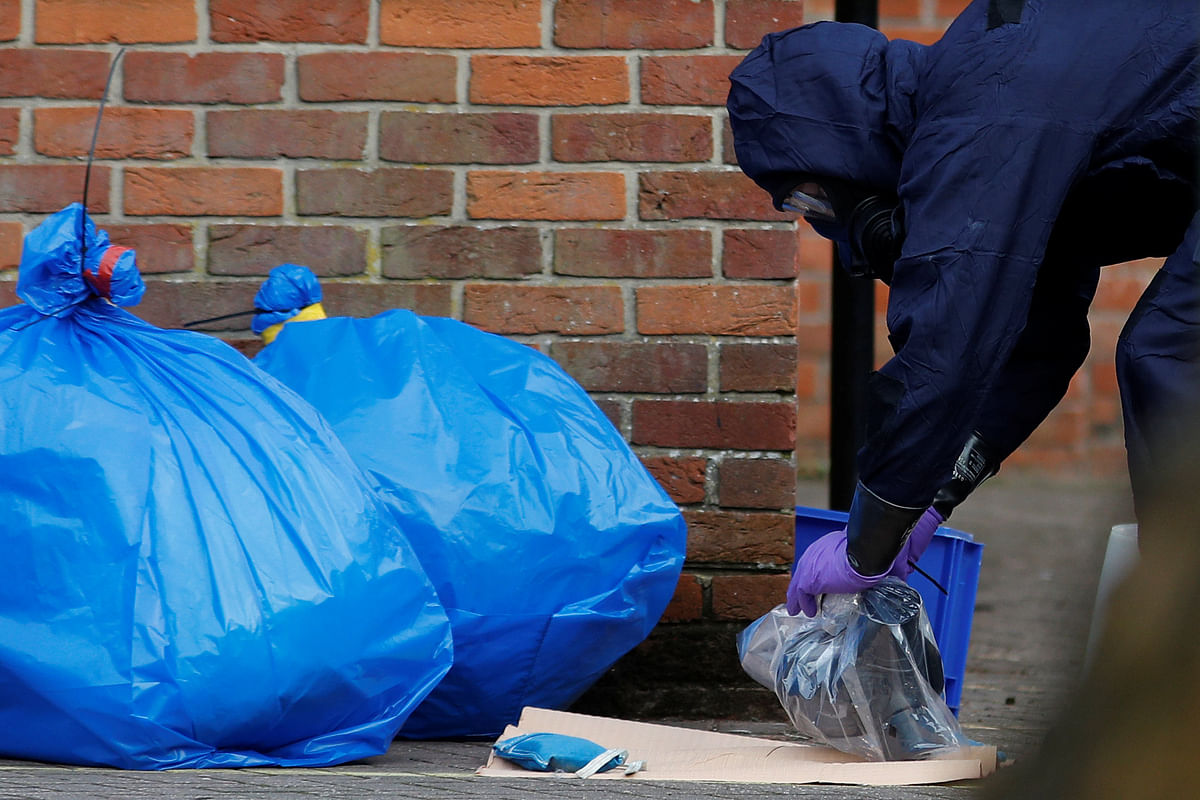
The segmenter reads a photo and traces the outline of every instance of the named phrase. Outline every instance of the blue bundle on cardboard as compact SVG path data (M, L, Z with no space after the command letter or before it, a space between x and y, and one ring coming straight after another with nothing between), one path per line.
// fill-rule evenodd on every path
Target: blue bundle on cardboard
M7 757L133 768L329 765L384 752L408 715L444 675L451 661L450 626L430 583L393 517L320 416L299 397L253 367L235 350L203 334L157 329L112 304L135 304L144 290L131 251L112 246L76 203L51 217L25 239L18 290L26 305L0 310L0 568L0 754Z
M682 515L584 390L552 360L527 346L450 319L395 310L367 319L313 319L321 288L307 267L277 266L256 299L255 330L279 337L256 357L256 363L303 395L327 418L356 460L374 477L410 537L450 616L455 639L455 663L446 678L405 724L400 735L416 738L497 734L528 705L561 709L582 694L621 656L647 637L673 594L683 563L686 533Z

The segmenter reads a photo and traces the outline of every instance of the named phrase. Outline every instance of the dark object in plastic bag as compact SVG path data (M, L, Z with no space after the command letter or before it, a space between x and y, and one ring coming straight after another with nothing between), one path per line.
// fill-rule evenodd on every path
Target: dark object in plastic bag
M743 667L751 677L776 693L796 728L822 743L873 760L910 760L969 745L943 697L944 680L940 657L918 593L899 579L890 579L857 595L827 595L818 617L790 616L781 605L743 630L737 642Z
M112 304L142 294L132 251L111 246L76 204L49 218L25 239L18 291L27 304L0 310L0 655L0 752L4 757L139 769L335 764L385 752L401 724L444 675L451 662L449 625L436 594L393 517L317 411L228 346L203 334L157 329ZM81 265L79 231L89 242Z
M285 324L277 339L259 354L255 363L306 397L327 418L356 460L378 482L437 589L453 625L455 657L451 672L402 728L402 737L496 736L528 706L563 709L592 685L614 662L648 636L675 591L684 558L685 528L681 513L584 390L552 360L532 348L454 320L395 310L365 320L340 317ZM288 266L289 285L302 285Z

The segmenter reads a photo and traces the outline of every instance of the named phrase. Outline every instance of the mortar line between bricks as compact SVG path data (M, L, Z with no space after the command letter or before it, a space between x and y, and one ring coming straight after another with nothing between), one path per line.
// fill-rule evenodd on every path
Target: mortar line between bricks
M34 37L36 0L21 0L21 28L18 40L20 47L30 47L35 45ZM203 0L197 0L198 3Z
M197 42L200 43L211 41L211 19L208 13L209 0L195 0L194 5L197 23L196 30Z
M372 0L368 5L368 23L366 39L366 46L371 50L377 50L381 45L381 3L376 0Z

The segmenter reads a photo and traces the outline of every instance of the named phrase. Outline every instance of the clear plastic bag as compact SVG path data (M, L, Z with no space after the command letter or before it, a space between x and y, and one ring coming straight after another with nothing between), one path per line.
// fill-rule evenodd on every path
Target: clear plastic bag
M900 580L890 578L873 588L855 595L827 595L817 617L790 616L782 604L751 624L737 638L742 667L755 681L775 691L797 731L825 745L875 761L920 759L970 745L945 701L941 658L918 592Z

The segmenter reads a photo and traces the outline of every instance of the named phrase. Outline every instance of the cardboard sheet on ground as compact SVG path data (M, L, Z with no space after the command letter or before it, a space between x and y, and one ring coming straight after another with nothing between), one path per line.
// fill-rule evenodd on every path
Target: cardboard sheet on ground
M920 785L981 778L996 770L996 749L990 746L968 747L947 757L922 761L869 762L823 746L570 713L526 707L516 727L508 726L499 739L532 732L558 733L586 738L607 748L628 749L628 761L645 760L644 769L628 777L619 769L591 776L587 780L713 781L747 783L826 783L856 785ZM478 775L500 777L543 777L573 779L560 774L526 770L491 753L486 764L477 770Z

